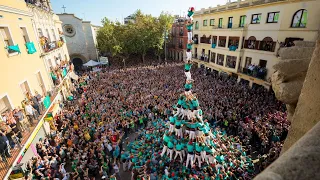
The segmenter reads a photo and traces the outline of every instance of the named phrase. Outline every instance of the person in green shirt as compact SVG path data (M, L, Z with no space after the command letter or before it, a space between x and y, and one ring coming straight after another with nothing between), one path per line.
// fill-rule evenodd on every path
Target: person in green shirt
M167 151L168 149L168 143L171 139L171 138L166 132L163 137L163 146L164 144L163 149L161 155L162 158L163 156Z
M182 120L176 120L175 122L175 126L176 136L182 138L183 137L182 128L182 124L185 122Z
M190 63L186 63L185 66L185 74L187 78L188 81L191 81L192 80L191 76L191 72L190 72L192 64ZM188 56L188 51L187 53L187 58ZM192 58L189 59L190 61L191 59ZM188 60L188 58L186 59ZM191 54L191 51L190 52Z
M202 163L201 153L203 149L202 143L201 145L199 142L196 142L195 145L195 160L194 160L195 162L198 161L198 167L201 168L201 161Z
M192 58L192 54L191 50L192 52L192 47L193 41L192 40L188 40L187 47L186 56L187 56L186 60L189 64Z
M191 166L192 167L193 167L194 159L194 143L190 141L187 145L187 154L188 152L187 157L186 166L187 168L190 162Z
M169 128L169 132L174 132L175 123L177 119L176 116L172 117L171 115L169 118L170 125Z
M176 154L174 158L175 160L179 154L181 164L183 161L182 150L183 152L183 145L181 141L177 141L179 142L175 145L175 152Z
M168 143L167 148L168 146L167 155L169 154L170 160L171 162L173 153L174 145L173 140L169 140Z
M193 25L194 23L189 20L187 20L185 21L186 25L186 28L188 32L188 41L192 40L192 33Z

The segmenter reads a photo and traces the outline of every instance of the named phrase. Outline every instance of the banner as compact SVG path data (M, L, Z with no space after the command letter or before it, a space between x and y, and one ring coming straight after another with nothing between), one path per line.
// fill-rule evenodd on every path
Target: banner
M48 109L51 103L50 97L48 96L47 95L43 101L44 106L47 110Z

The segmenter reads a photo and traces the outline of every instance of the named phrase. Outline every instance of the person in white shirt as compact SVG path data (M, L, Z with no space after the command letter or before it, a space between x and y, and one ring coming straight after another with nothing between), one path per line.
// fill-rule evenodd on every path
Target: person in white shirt
M33 124L33 119L35 119L35 114L34 112L35 110L30 103L31 102L27 102L26 106L25 107L25 111L28 119L31 125Z

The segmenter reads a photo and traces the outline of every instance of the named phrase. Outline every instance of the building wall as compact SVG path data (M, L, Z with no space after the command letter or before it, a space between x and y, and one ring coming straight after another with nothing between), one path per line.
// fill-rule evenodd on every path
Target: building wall
M83 22L83 29L85 33L85 36L87 44L87 51L89 59L96 60L98 59L97 55L96 44L96 40L95 32L90 22Z
M198 35L199 39L199 44L195 44L194 47L193 54L201 55L202 49L205 49L205 54L211 53L213 52L225 55L224 66L226 65L226 56L228 55L237 57L236 68L229 68L217 65L216 66L226 71L234 72L238 72L241 68L245 67L245 62L247 56L252 58L252 64L259 64L260 59L267 60L267 73L266 80L274 73L273 66L279 59L277 56L277 51L280 45L279 43L284 41L288 38L301 38L306 41L315 41L319 30L320 19L315 17L320 17L320 12L318 8L320 5L319 1L312 0L310 1L300 1L268 3L260 5L246 7L223 11L219 11L216 9L222 9L227 6L227 5L214 8L202 9L194 14L194 23L199 22L199 29L194 29L193 35ZM235 51L230 51L227 46L212 48L210 44L200 43L200 39L203 35L210 36L227 36L227 43L229 37L239 37L239 48ZM246 41L251 35L255 37L257 41L262 41L265 37L270 37L276 44L274 52L241 48L244 45L243 36ZM304 9L308 11L307 24L305 28L292 28L291 25L294 14L300 9ZM278 22L276 23L267 23L267 17L269 12L280 12ZM260 24L251 24L252 16L251 15L261 13ZM246 20L245 27L239 29L240 17L240 16L246 15ZM233 17L232 28L227 29L229 17ZM222 28L217 28L218 24L219 18L223 18ZM215 19L214 26L210 26L210 19ZM203 26L203 20L207 20L207 26ZM248 3L250 1L242 1L238 4Z
M82 59L83 63L84 63L91 59L93 60L97 60L98 56L96 46L97 42L96 41L96 28L99 28L98 27L91 25L90 21L83 21L72 14L58 14L58 15L63 23L62 22L62 27L66 37L67 45L71 59L74 58L78 58ZM76 32L74 36L68 36L65 30L64 26L66 26L67 25L72 25Z
M11 107L12 108L19 106L21 107L21 101L25 98L20 87L20 83L27 81L27 82L32 93L35 91L42 92L37 79L36 73L40 72L42 76L46 90L49 90L50 84L49 78L46 74L45 66L43 61L40 57L40 51L37 45L37 39L32 25L31 16L32 14L28 13L26 5L24 1L15 1L14 3L11 1L1 1L0 14L2 17L0 20L0 27L8 27L12 38L15 45L18 44L20 48L21 54L9 55L5 47L4 42L2 36L0 36L0 55L1 59L0 64L1 69L0 74L1 78L0 79L0 99L7 95L8 96ZM29 38L35 45L37 52L33 54L28 54L27 51L20 27L25 27L27 30ZM6 6L10 6L11 12L7 12L3 11L2 5ZM25 14L29 14L29 16L20 15L22 11L24 15Z
M82 20L77 18L73 15L69 14L59 14L58 16L63 23L62 24L62 28L66 25L71 24L74 28L76 32L74 36L70 37L69 36L65 34L65 38L66 38L69 55L72 56L75 54L80 55L86 59L81 59L85 62L84 63L88 60L89 60L89 56L86 50L87 48L85 41L86 37L86 35L83 29L83 27Z
M176 22L178 23L173 23L172 26L170 36L171 34L171 42L167 45L169 46L168 51L168 57L175 60L185 60L186 58L186 46L188 39L186 25L185 27L184 23L180 23ZM180 39L182 43L182 47L179 46L180 42ZM183 34L181 36L180 31L182 29Z

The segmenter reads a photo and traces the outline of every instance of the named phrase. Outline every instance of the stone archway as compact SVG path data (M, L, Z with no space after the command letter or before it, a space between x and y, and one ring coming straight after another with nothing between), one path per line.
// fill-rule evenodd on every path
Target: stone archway
M72 54L71 56L70 54L70 59L72 62L74 66L75 71L77 71L81 69L83 64L87 62L87 59L83 56L79 54Z
M180 56L179 54L180 59L178 60L183 61L183 51L180 51Z
M180 59L179 54L178 50L177 52L176 50L176 59L174 60L179 60Z

